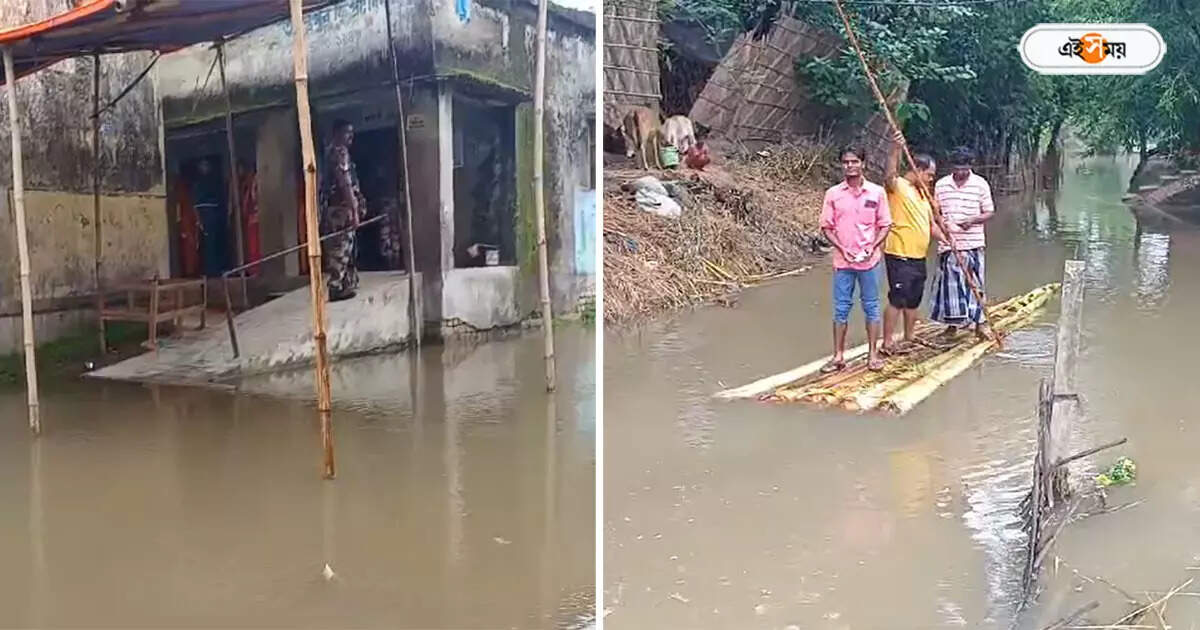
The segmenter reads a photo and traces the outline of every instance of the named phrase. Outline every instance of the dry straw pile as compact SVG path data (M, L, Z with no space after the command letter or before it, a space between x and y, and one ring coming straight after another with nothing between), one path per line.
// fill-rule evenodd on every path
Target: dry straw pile
M677 220L663 218L639 209L631 193L622 189L623 185L649 173L640 170L608 169L605 174L604 225L604 319L611 323L630 322L690 306L731 296L741 289L774 278L801 272L818 247L814 241L823 191L833 181L828 178L829 152L823 147L794 145L731 157L723 164L712 164L702 172L685 169L653 174L686 190L683 217Z

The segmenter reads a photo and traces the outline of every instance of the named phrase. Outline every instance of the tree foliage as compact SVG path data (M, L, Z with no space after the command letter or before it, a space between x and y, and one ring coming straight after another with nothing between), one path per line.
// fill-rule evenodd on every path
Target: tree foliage
M929 7L905 5L857 4L848 0L854 27L885 92L907 81L909 102L897 111L911 143L939 154L961 144L972 146L986 161L1007 163L1012 155L1034 155L1067 128L1074 129L1096 152L1143 151L1152 146L1174 153L1200 152L1200 3L1193 0L1000 0L996 3ZM1050 22L1145 22L1159 30L1167 44L1167 53L1159 67L1144 76L1041 76L1026 68L1016 48L1023 33L1035 24ZM854 51L848 48L829 58L797 61L797 79L819 101L838 109L845 124L856 124L877 108ZM782 9L778 0L661 0L665 18L680 16L703 23L714 41L727 41L740 32L765 33ZM845 36L842 23L831 4L807 2L793 4L795 17Z

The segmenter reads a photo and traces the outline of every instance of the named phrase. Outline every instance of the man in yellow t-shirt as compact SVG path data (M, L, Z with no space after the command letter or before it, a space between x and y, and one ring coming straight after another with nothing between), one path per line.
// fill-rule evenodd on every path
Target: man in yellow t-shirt
M923 183L927 191L931 191L936 170L934 159L926 154L915 154L916 170L910 170L902 176L897 176L902 137L898 133L889 154L884 182L894 222L885 242L884 253L889 288L888 303L884 315L882 353L886 355L902 354L910 351L926 278L926 254L932 236L940 239L940 232L932 219L931 201L922 195L918 183ZM898 345L893 338L898 317L903 314L904 345Z

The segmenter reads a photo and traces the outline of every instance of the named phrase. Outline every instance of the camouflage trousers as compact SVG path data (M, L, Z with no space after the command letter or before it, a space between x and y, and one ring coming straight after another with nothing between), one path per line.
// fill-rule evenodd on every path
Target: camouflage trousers
M326 240L322 247L323 267L328 277L327 286L329 299L334 300L347 298L356 291L359 285L356 262L355 231L350 231ZM327 234L348 228L352 225L353 218L351 208L343 206L330 206L325 214L325 233Z
M400 221L400 209L395 199L388 198L381 203L380 214L384 217L380 221L379 235L380 243L380 253L390 269L399 269L403 267L402 254L402 231L403 227Z

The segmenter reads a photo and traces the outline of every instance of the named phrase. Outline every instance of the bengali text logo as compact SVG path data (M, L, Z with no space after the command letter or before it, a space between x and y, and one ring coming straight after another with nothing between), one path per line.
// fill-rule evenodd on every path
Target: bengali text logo
M1158 66L1167 49L1161 36L1154 28L1144 24L1040 24L1026 31L1019 45L1020 54L1028 67L1042 74L1143 74Z

